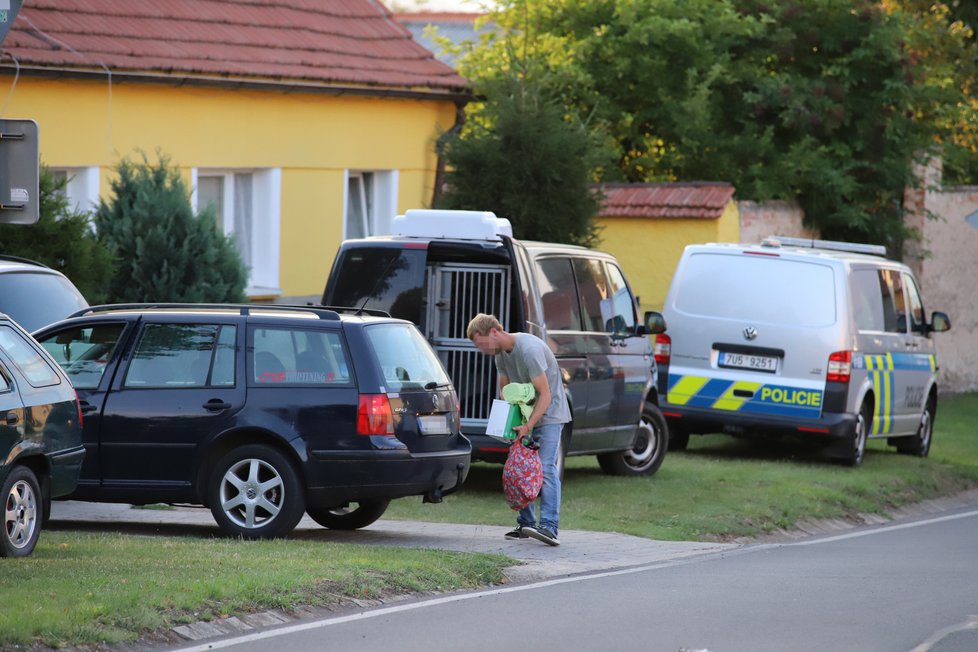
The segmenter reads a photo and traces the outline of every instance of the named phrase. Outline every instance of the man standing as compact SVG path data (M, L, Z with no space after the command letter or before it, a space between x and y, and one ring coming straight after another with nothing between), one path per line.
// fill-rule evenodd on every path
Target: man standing
M533 384L536 394L532 412L526 423L514 429L519 441L532 432L532 438L538 444L544 479L539 501L539 524L532 504L519 511L516 529L506 533L505 537L510 539L533 538L553 546L559 545L558 534L561 493L561 480L558 473L557 462L563 425L572 419L564 391L559 368L555 356L546 343L531 334L505 332L496 316L480 313L469 322L466 333L482 353L494 356L500 390L511 382Z

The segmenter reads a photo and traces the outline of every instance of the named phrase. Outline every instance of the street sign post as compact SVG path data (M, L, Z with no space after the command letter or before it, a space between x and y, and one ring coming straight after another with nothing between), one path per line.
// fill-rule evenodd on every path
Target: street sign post
M0 223L21 224L35 224L39 219L39 132L37 123L32 120L0 120Z

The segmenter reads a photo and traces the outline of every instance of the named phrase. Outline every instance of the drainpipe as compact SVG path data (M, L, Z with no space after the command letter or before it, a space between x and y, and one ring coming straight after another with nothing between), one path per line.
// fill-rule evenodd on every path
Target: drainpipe
M455 121L452 127L437 140L439 145L447 139L455 136L459 133L465 122L464 108L468 101L468 98L455 101ZM445 171L445 162L436 144L436 169L435 180L430 207L434 207L441 194Z

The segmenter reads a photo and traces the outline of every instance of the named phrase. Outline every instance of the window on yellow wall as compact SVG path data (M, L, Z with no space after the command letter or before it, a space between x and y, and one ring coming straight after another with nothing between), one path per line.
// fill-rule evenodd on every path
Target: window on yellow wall
M193 198L195 210L200 211L211 206L224 233L232 236L245 264L249 269L249 279L245 293L250 297L280 296L279 277L280 251L281 169L241 170L221 170L200 168L193 171Z
M346 174L346 189L344 205L343 239L350 239L390 233L391 224L396 211L397 186L398 176L396 171L359 171L349 170Z
M82 212L92 212L97 210L99 199L100 167L95 166L90 167L48 167L50 171L56 179L66 181L65 191L71 209Z

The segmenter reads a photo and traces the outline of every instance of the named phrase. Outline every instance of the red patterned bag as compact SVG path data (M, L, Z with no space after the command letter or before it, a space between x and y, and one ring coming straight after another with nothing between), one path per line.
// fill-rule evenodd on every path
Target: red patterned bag
M541 491L543 483L543 472L538 449L530 449L524 445L519 437L511 446L504 466L502 478L504 491L507 502L513 510L519 510L527 506L535 500Z

